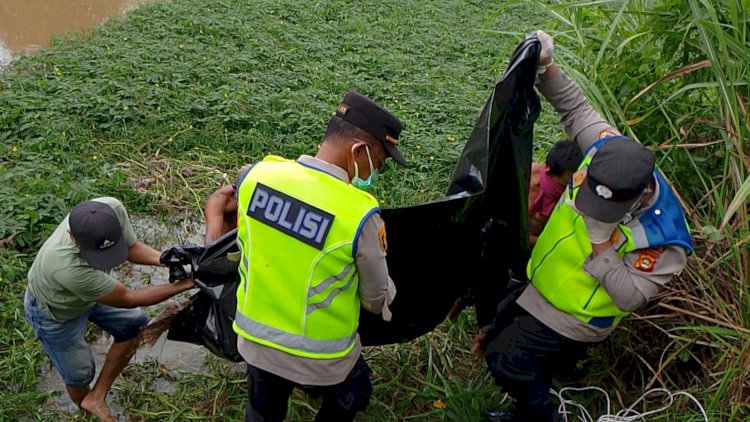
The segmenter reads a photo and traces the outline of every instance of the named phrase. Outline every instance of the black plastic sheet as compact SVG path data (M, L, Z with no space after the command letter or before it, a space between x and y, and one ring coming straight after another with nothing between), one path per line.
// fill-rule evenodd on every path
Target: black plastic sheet
M501 81L494 87L461 154L445 198L416 206L381 210L388 230L389 248L387 258L390 273L398 292L391 306L393 317L389 323L366 311L361 311L359 331L363 345L372 346L410 341L435 329L446 317L457 298L469 295L473 298L478 322L482 326L492 321L498 305L509 292L508 283L511 277L523 278L529 254L529 241L527 231L527 201L532 153L533 127L541 109L539 98L533 88L540 46L535 34L529 34L514 51ZM206 247L197 263L195 279L200 291L173 322L168 338L202 344L219 356L237 361L236 336L231 327L236 305L234 294L239 282L236 263L226 257L237 250L235 243L236 232L232 231Z
M171 340L187 342L205 346L215 355L238 363L242 359L236 347L237 336L232 327L236 308L236 291L240 281L237 269L236 255L240 251L235 241L236 237L236 230L228 233L205 247L174 248L183 253L193 254L194 282L199 289L191 298L187 306L178 313L171 323L167 338Z
M535 34L526 37L515 50L503 77L490 95L455 168L445 199L411 207L383 210L382 215L388 231L389 248L387 256L389 271L399 291L391 307L393 315L392 322L386 322L378 315L362 312L359 331L363 345L377 345L409 341L431 331L444 320L456 299L469 293L473 299L479 326L487 325L494 318L497 306L506 293L510 274L523 278L530 251L527 227L528 190L532 153L533 127L541 108L539 98L534 89L539 50L539 43Z

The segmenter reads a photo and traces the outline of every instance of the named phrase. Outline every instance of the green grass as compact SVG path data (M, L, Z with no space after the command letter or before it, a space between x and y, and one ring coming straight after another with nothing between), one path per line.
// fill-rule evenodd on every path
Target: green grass
M544 16L536 5L523 6L499 14L484 1L431 1L352 2L337 0L318 2L221 0L209 2L178 0L145 4L121 21L112 21L88 33L57 38L50 49L20 60L0 73L0 209L0 239L8 239L0 257L1 361L8 370L0 374L0 420L70 419L66 414L52 414L42 406L46 395L37 393L38 370L47 360L23 319L21 301L27 269L36 250L74 203L101 193L122 198L130 211L160 215L167 220L188 211L199 219L203 201L222 181L222 173L232 174L243 164L273 153L288 157L315 152L332 110L348 90L358 90L384 105L403 120L402 148L411 165L385 174L374 191L385 207L422 203L443 195L462 147L503 68L495 61L508 56L524 33L539 26ZM375 372L375 398L360 420L464 420L478 418L483 404L501 399L482 364L467 353L475 326L468 313L456 324L449 324L413 343L367 350L368 359ZM151 386L164 374L150 364L132 364L114 386L133 420L238 420L246 404L243 376L227 376L223 362L216 360L208 376L186 374L174 380L179 385L173 394L156 393ZM318 405L304 396L294 396L289 420L309 419Z

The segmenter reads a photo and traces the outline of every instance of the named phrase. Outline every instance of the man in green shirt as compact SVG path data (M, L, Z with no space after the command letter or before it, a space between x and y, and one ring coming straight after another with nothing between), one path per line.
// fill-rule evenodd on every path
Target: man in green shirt
M159 251L137 240L124 206L119 200L108 196L79 203L48 238L38 253L28 274L28 283L24 301L25 315L48 356L62 377L71 398L80 408L96 416L103 421L114 421L105 402L106 396L115 378L121 373L138 346L138 333L149 320L139 307L156 304L193 287L193 281L189 279L132 290L105 272L125 262L147 265L161 265ZM95 363L91 349L85 338L88 320L113 336L114 342L110 348L98 378L91 389L90 384L95 374Z

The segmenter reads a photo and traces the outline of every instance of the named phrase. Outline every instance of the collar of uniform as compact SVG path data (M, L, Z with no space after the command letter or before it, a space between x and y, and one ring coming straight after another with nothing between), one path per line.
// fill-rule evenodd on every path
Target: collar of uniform
M301 155L297 160L300 164L317 169L334 176L345 182L349 183L349 176L346 170L342 168L332 164L328 162L315 157L307 155Z

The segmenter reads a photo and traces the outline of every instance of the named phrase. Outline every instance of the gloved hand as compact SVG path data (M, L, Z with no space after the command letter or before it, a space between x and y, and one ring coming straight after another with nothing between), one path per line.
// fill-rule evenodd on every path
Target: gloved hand
M539 60L539 64L536 72L538 76L546 72L547 68L553 63L553 38L548 34L542 30L537 30L537 37L541 44L541 48Z
M194 259L199 258L205 248L198 247L174 247L168 250L163 251L160 257L160 262L169 268L169 283L179 280L188 279L192 279L194 274Z
M169 282L172 283L176 281L188 279L192 279L194 271L192 264L188 263L186 264L179 264L173 265L169 267Z
M594 218L584 215L583 217L590 241L594 244L600 244L609 240L616 229L618 225L618 222L610 223L605 223L594 219Z

